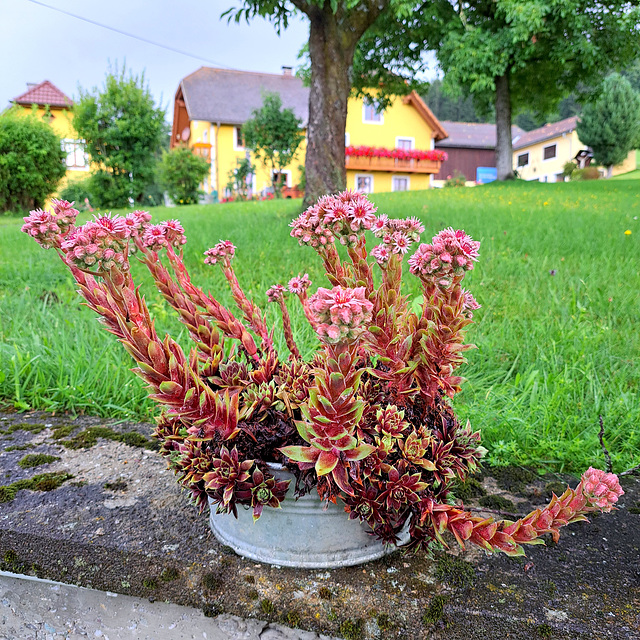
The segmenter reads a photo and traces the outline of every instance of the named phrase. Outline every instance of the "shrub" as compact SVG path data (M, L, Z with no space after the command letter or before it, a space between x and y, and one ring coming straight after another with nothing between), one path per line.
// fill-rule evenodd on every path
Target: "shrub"
M578 168L578 166L575 162L569 161L564 164L562 174L563 178L569 177L570 179L573 174Z
M75 202L75 206L79 209L88 209L87 202L92 203L92 195L90 190L91 178L89 175L87 178L80 180L70 181L64 188L60 190L59 195L61 199L71 202Z
M601 176L600 172L597 167L593 166L589 166L582 169L578 169L571 174L571 180L592 180L599 179Z
M34 114L24 116L13 110L0 119L0 212L14 211L18 212L42 207L46 199L54 193L60 181L67 171L64 162L66 153L61 149L61 141L48 124Z
M444 185L446 187L462 187L466 186L466 179L465 175L457 171L456 171L452 177L448 177Z
M160 183L168 192L170 197L176 205L196 204L201 193L199 186L210 170L209 164L204 158L194 155L190 149L182 147L164 153L158 168L158 176Z

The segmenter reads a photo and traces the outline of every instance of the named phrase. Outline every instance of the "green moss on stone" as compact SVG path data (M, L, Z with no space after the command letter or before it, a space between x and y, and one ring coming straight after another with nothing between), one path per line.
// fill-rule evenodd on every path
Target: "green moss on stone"
M383 613L376 616L376 621L379 628L383 631L388 630L392 627L392 623L390 617L386 614Z
M552 628L547 624L540 624L536 629L538 635L542 638L552 638Z
M136 432L130 432L120 433L104 426L97 426L85 429L68 440L61 440L60 443L67 448L72 449L90 448L96 445L98 438L122 442L128 445L150 449L155 448L155 443L140 434Z
M251 575L245 575L244 577L244 581L249 584L255 584L255 576Z
M492 509L504 511L509 511L513 512L516 508L515 504L510 500L498 495L487 495L479 498L479 505Z
M44 423L22 423L10 425L3 433L10 434L16 431L20 430L28 432L35 434L42 432L46 428Z
M298 611L292 610L286 614L283 618L283 623L290 627L294 628L298 627L301 621L301 617Z
M220 603L216 602L211 602L213 603L208 603L203 606L202 609L204 616L211 618L216 617L224 613L224 607Z
M252 589L248 591L247 596L250 600L256 600L259 598L259 594L257 590L256 589Z
M332 593L330 589L326 587L321 587L318 592L319 597L324 600L331 600L332 598Z
M143 580L143 586L147 589L152 589L150 590L156 589L158 585L156 580L152 578L148 578Z
M54 428L52 438L56 440L59 440L68 436L75 430L78 428L78 425L68 424L66 425L62 425Z
M537 477L536 473L530 468L525 467L507 466L502 467L493 467L488 470L488 474L495 478L499 487L505 490L513 492L521 491L526 485L534 481Z
M263 614L267 616L273 615L275 611L275 607L271 600L265 598L260 601L260 608Z
M346 619L339 625L339 634L344 637L345 640L358 640L363 637L363 633L364 625L362 619Z
M57 473L50 473L40 474L28 479L19 480L9 485L0 486L0 503L12 501L19 490L27 489L37 491L50 491L56 489L60 486L67 480L73 478L73 474L56 472Z
M120 480L110 483L111 482L104 483L103 488L110 491L126 491L128 485L125 481Z
M33 448L37 446L35 443L25 443L27 444L19 445L12 445L5 448L6 452L27 450Z
M463 483L457 483L453 490L455 496L463 501L467 501L473 498L477 498L486 495L486 491L481 483L476 478L470 477Z
M212 591L216 590L219 585L218 579L214 573L208 573L203 575L202 580L202 586L206 589Z
M435 575L437 579L454 587L461 588L471 587L475 579L475 572L473 566L469 563L465 561L447 554L443 554L438 558Z
M440 621L444 618L444 607L448 599L446 596L440 595L435 595L431 600L429 606L423 616L423 622L426 624L434 624Z
M168 567L163 570L160 576L161 580L165 582L169 582L174 581L180 577L180 574L178 570L172 567Z
M27 454L18 462L18 466L24 469L37 467L42 465L47 464L60 460L60 458L55 456L39 453L41 454Z

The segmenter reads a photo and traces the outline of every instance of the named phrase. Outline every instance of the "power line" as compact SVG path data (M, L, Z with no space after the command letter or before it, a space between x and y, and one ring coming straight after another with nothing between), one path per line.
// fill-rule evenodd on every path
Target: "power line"
M212 64L227 69L232 69L231 67L198 55L194 54L172 47L126 32L116 28L70 12L65 10L45 3L38 0L26 0L32 3L69 16L90 24L97 26L154 46L176 53Z

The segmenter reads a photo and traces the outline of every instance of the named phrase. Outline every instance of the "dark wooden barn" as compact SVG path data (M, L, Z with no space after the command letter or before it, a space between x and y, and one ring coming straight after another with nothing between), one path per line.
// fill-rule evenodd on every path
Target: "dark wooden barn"
M448 160L443 163L439 172L434 176L434 180L446 180L458 173L463 174L467 181L475 182L477 167L496 167L495 151L496 143L496 124L484 123L467 123L447 121L442 121L442 125L449 135L446 139L435 142L435 148L445 151L448 155ZM512 126L512 138L516 138L526 133L517 126Z

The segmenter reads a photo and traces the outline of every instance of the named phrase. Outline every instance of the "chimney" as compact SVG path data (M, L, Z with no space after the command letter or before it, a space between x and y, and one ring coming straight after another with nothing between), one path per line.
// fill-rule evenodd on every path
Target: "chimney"
M282 74L285 76L292 76L293 74L293 68L290 66L284 66L283 64L282 69Z

